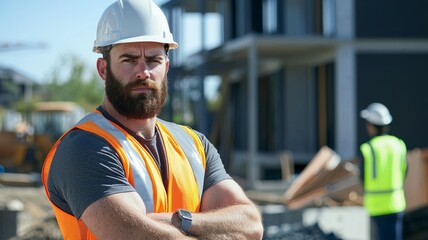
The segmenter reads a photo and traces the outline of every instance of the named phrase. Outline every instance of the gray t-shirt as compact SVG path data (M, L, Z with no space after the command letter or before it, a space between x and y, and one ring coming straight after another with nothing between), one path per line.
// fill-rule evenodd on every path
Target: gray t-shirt
M103 197L118 193L129 192L136 191L127 180L119 157L112 146L105 140L97 135L81 130L73 130L63 138L57 148L57 150L52 162L48 178L48 189L52 202L62 210L79 218L83 212L89 205ZM195 131L200 138L204 146L206 161L206 167L203 191L220 182L231 178L226 172L217 150L203 134ZM160 137L157 141L151 140L145 140L141 138L139 142L148 149L151 154L157 158L158 166L162 166L162 162L166 163L164 149L158 150Z

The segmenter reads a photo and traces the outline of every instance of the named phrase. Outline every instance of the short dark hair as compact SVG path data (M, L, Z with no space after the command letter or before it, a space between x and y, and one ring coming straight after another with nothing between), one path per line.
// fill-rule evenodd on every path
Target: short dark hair
M384 125L384 126L373 124L372 125L376 128L378 135L388 134L389 132L389 125Z
M165 55L166 54L168 56L170 46L168 45L170 44L164 44Z
M99 47L101 53L104 59L105 59L109 61L110 59L110 50L111 50L113 46L112 45L108 45L108 46Z

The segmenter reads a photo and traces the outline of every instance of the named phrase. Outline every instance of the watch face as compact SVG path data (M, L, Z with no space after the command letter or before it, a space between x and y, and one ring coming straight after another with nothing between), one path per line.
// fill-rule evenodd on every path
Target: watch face
M179 212L182 217L188 219L192 219L192 214L189 212L184 210L180 210Z

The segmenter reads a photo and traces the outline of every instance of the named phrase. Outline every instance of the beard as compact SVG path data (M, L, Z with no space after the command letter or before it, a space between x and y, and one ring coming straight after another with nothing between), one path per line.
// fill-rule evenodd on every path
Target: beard
M106 80L105 84L107 98L118 112L128 118L135 119L146 119L155 117L160 113L167 96L168 82L166 76L162 81L160 85L156 84L154 81L146 79L145 80L137 79L124 85L122 85L119 79L115 77L111 70L110 63L107 64ZM131 94L131 89L139 86L151 88L151 91L142 93L135 95Z

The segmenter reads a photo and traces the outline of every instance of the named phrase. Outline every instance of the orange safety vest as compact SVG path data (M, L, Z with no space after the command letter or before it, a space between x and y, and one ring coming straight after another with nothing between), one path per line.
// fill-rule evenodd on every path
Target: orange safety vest
M42 171L42 181L47 195L50 200L50 196L47 186L50 167L58 145L63 137L73 129L81 129L95 134L103 138L111 144L119 156L127 179L144 201L147 212L173 212L180 208L186 209L192 212L198 212L200 208L206 163L203 145L197 134L189 128L158 119L157 124L165 149L168 160L168 185L165 190L159 169L155 161L145 148L131 135L119 126L105 118L99 111L94 111L85 117L57 141L47 156ZM65 239L96 239L87 227L83 221L65 212L51 202L60 229Z

